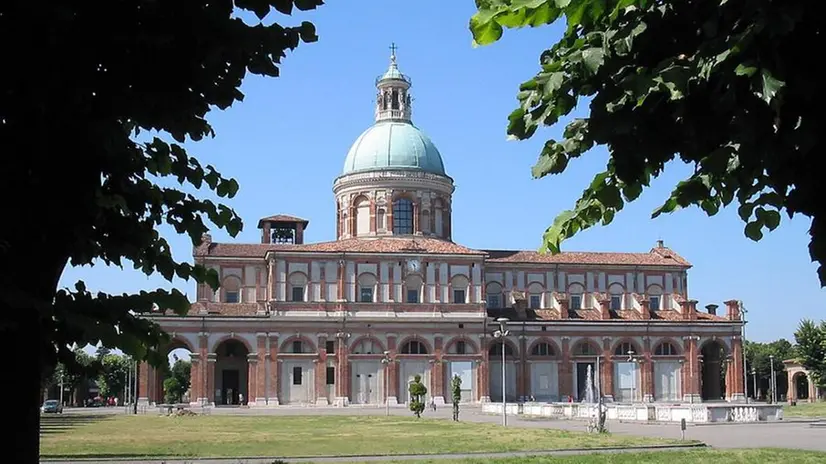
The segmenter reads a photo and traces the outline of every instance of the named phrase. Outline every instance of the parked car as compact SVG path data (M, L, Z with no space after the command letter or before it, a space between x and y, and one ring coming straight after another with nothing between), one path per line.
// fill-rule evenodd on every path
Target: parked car
M41 411L44 413L61 413L61 415L63 411L63 407L58 400L46 400L41 407Z

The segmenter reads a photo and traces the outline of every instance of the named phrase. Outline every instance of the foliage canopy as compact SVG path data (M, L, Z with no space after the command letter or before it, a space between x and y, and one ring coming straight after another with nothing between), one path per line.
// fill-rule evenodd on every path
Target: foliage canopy
M824 167L823 109L826 98L820 88L821 75L811 61L811 50L821 49L826 39L818 3L801 0L708 0L686 1L650 0L476 0L478 10L469 24L476 44L489 44L501 39L504 28L536 27L564 19L568 22L562 38L539 56L539 73L519 86L519 107L508 116L508 136L528 140L541 126L553 125L572 111L582 98L590 99L588 117L571 120L565 127L562 140L547 140L532 171L535 179L564 172L570 162L586 154L594 145L606 145L610 156L606 169L595 176L573 208L559 214L544 234L542 250L556 253L565 239L599 223L607 226L627 202L634 201L669 162L678 160L694 167L692 176L678 183L652 217L694 205L711 216L736 200L747 238L757 241L780 225L782 211L791 218L798 213L811 218L809 255L817 263L821 285L826 285L826 205L819 191Z
M28 395L10 415L24 419L8 439L15 447L6 451L13 462L38 462L38 378L48 368L29 376L30 365L45 367L71 362L74 353L67 347L103 344L159 366L167 360L161 348L169 339L152 321L141 317L156 305L182 315L188 311L189 298L178 290L160 290L118 295L90 292L82 281L67 289L56 288L65 267L97 264L134 267L148 275L158 273L168 280L177 277L218 287L218 274L201 266L175 261L167 241L157 232L160 224L167 224L199 246L209 223L235 237L243 223L231 207L186 192L202 189L221 199L233 198L240 185L189 155L182 144L215 135L206 118L210 109L224 109L245 98L239 87L247 73L276 77L283 57L302 42L317 41L314 25L306 21L289 28L265 19L273 11L284 14L317 8L323 0L108 1L94 0L79 2L14 0L0 3L0 41L4 46L4 70L0 75L0 197L15 200L4 203L4 217L11 219L0 231L0 336L9 352L25 339L30 356L7 368L21 371L16 388ZM160 134L141 142L135 139L143 132Z

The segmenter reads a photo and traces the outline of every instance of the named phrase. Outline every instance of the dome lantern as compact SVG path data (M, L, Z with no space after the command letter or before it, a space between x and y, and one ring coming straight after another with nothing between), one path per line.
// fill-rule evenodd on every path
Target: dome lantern
M377 92L375 118L376 122L388 121L411 122L412 110L412 99L409 90L412 84L410 78L399 71L396 60L396 47L394 43L390 47L391 52L389 68L385 73L376 79Z

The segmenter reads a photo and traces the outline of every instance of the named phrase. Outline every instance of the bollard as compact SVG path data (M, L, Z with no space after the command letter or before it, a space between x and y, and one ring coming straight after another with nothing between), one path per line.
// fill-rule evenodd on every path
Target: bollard
M686 420L685 418L682 418L680 423L681 433L681 440L685 440Z

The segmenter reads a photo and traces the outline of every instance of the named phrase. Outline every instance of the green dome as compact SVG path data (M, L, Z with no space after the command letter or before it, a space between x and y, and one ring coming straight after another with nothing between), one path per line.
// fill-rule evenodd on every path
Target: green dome
M438 150L431 140L417 128L408 122L390 121L383 121L375 124L362 133L351 147L347 155L344 166L343 175L363 171L373 171L393 168L422 170L431 173L446 176L442 159Z

